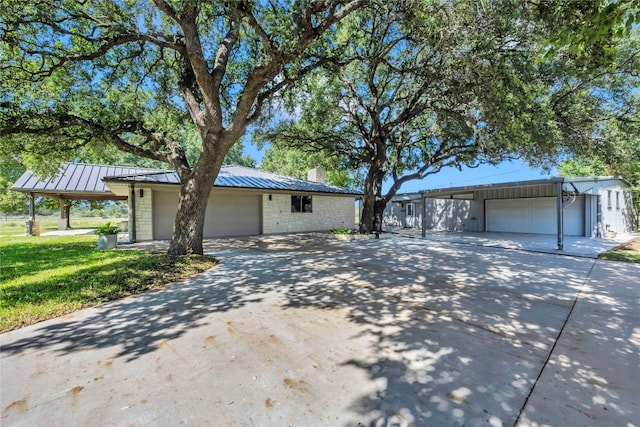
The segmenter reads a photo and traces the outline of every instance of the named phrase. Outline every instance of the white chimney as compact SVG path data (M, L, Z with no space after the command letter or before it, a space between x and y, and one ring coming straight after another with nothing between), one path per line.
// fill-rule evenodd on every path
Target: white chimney
M326 173L325 169L318 167L317 167L308 171L308 181L311 181L324 184L325 183L325 179Z

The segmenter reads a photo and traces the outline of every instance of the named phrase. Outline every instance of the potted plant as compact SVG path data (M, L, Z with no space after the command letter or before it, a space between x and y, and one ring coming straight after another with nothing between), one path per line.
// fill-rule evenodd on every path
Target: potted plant
M605 227L604 238L606 238L611 239L616 237L617 233L614 231L610 230L610 224L606 224Z
M113 225L109 222L98 227L95 232L99 237L97 249L114 249L117 244L117 234L120 230L117 226Z

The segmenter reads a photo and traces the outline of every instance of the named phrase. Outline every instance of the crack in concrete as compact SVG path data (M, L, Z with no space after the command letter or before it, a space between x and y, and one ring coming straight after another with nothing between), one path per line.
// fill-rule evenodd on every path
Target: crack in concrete
M535 380L532 385L528 394L513 424L514 427L517 425L538 383L550 360L561 337L579 299L589 280L597 262L595 259L575 298L559 332Z

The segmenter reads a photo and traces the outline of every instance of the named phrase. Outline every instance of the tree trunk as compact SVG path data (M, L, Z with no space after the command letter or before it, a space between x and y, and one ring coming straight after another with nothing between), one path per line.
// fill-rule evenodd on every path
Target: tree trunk
M373 162L370 167L369 171L365 180L364 188L363 207L360 224L359 232L368 234L381 232L382 228L382 214L379 210L379 203L383 201L382 210L386 204L381 198L381 190L384 173L379 165L380 162Z
M218 162L210 163L205 167L199 167L203 164L201 160L188 177L181 177L178 205L172 238L168 251L169 255L203 254L203 232L206 213L206 208L210 194L221 167L222 159Z

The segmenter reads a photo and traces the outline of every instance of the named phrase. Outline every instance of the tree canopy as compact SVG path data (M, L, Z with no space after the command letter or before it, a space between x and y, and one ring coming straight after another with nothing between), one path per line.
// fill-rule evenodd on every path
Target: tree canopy
M13 153L26 152L37 164L54 166L71 157L79 147L110 144L129 154L170 164L181 179L179 206L169 251L175 254L191 252L202 253L202 231L209 192L227 153L261 115L268 100L342 49L334 37L337 24L365 4L365 0L333 1L315 0L270 2L228 1L104 0L87 2L65 1L60 2L3 0L0 12L0 149ZM195 159L190 159L185 146L187 136L194 128L200 141Z
M601 48L553 47L545 44L562 34L578 17L584 26L590 17L602 19L598 8L563 10L561 16L544 10L545 5L517 6L509 2L472 2L464 3L428 2L417 8L406 9L390 4L373 12L366 19L350 21L349 34L361 41L344 54L353 59L341 67L326 68L308 76L296 102L291 102L293 118L263 132L260 138L274 141L275 146L311 151L326 150L365 175L365 200L361 224L361 231L379 230L385 205L405 182L436 173L446 166L473 166L483 163L496 163L509 158L521 158L536 166L550 167L561 154L606 151L613 143L614 129L626 127L618 136L626 139L638 131L630 126L638 112L637 94L628 88L638 87L637 37L603 41ZM392 182L391 189L383 195L381 186L386 178Z

